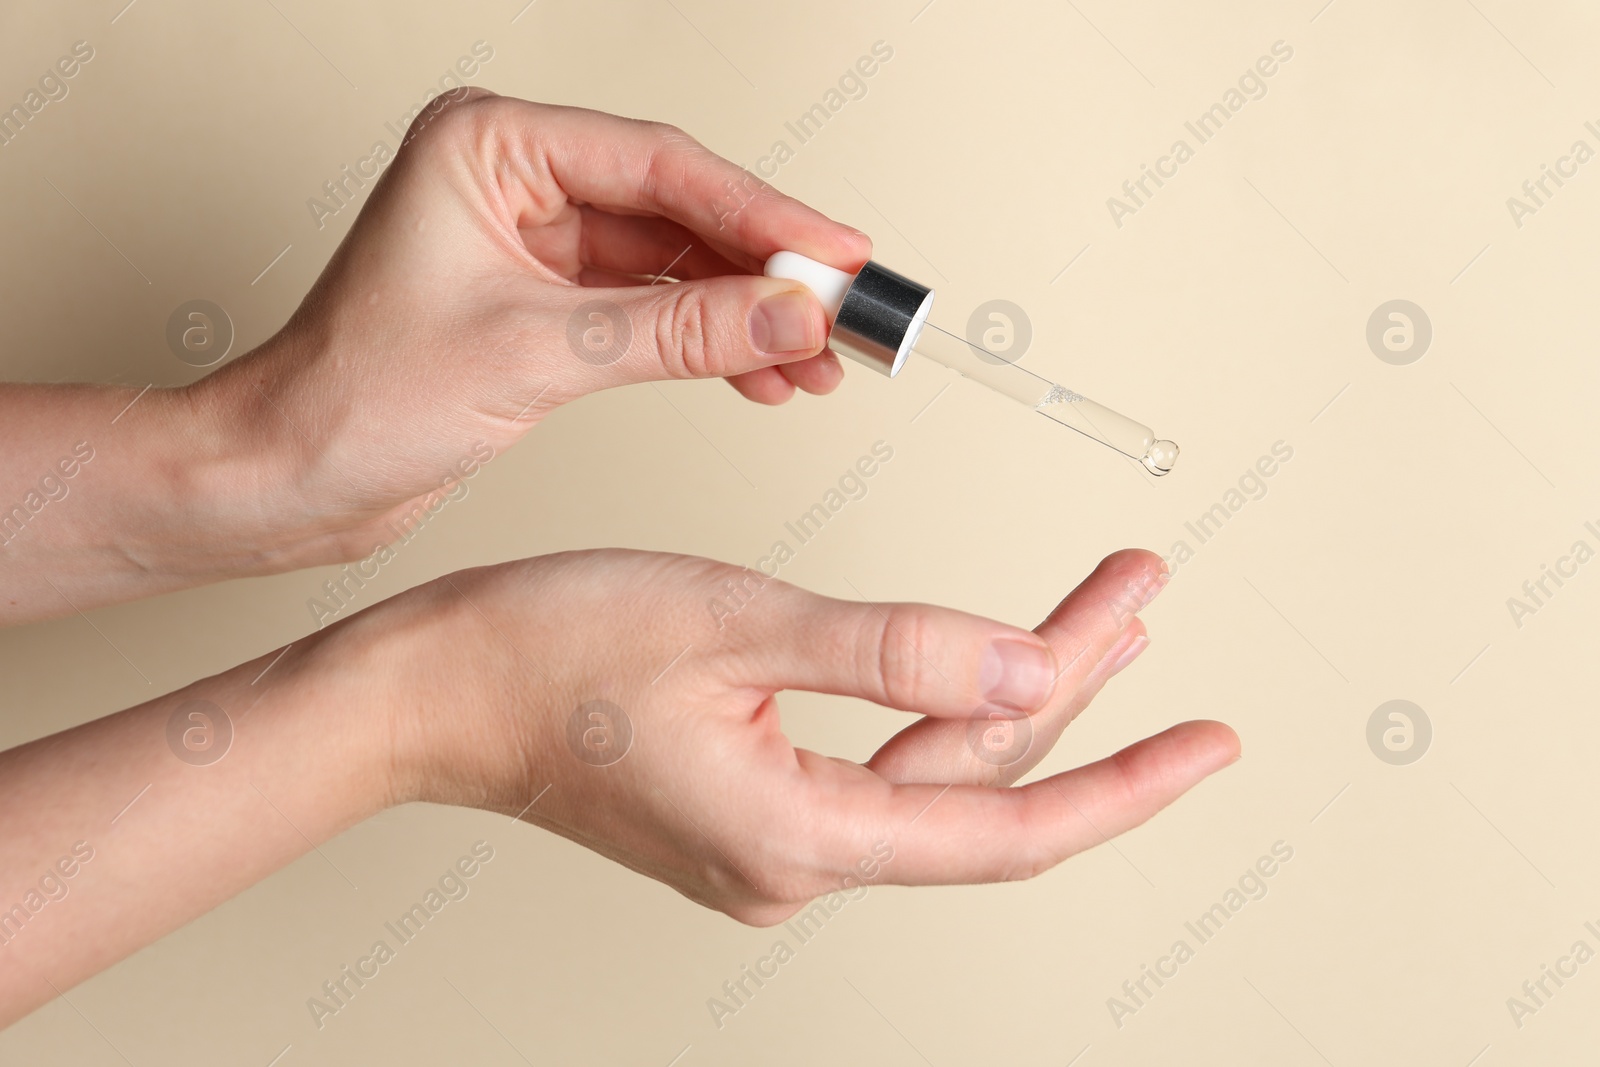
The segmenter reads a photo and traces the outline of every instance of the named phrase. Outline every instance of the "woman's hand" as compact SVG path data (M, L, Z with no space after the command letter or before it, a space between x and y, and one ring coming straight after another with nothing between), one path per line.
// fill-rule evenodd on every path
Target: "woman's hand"
M395 598L325 633L364 649L371 672L388 672L396 715L395 798L473 805L518 814L671 886L692 899L755 925L779 922L815 896L862 881L865 860L881 881L904 884L961 883L1026 878L1142 822L1238 754L1237 737L1219 722L1187 722L1095 763L1018 788L1003 788L1036 765L1101 686L1145 647L1144 626L1135 615L1163 581L1159 558L1140 550L1113 554L1033 633L956 611L919 604L865 604L825 598L749 571L696 558L611 550L557 555L459 573ZM792 747L781 730L776 694L786 688L853 696L925 716L895 735L865 766ZM743 603L732 617L711 611L712 598Z
M1161 586L1160 559L1132 550L1112 555L1033 632L931 605L841 602L706 559L622 551L561 554L458 573L402 594L253 661L142 705L0 753L0 902L27 901L57 869L72 879L70 900L9 912L1 925L0 1026L201 914L386 806L420 799L519 814L749 924L776 924L817 896L870 883L963 883L1029 877L1146 819L1239 754L1237 737L1219 722L1186 722L1099 761L1016 788L1007 786L1036 765L1095 692L1145 646L1138 611ZM775 694L787 688L850 695L920 715L863 765L794 748L782 734ZM712 612L713 597L739 610Z
M284 466L263 511L316 519L298 538L334 538L346 558L368 554L386 536L384 520L434 491L481 442L503 452L553 407L605 387L657 379L727 377L746 397L779 403L799 389L830 392L843 375L836 356L824 350L828 324L816 299L800 284L759 276L765 258L788 247L842 268L855 269L871 255L868 238L775 191L672 127L464 89L440 98L419 116L318 283L277 338L196 386L195 399L218 420L241 420Z
M778 404L798 389L825 394L842 379L838 358L824 347L828 323L808 288L759 275L766 256L786 247L841 268L855 269L871 255L868 238L776 192L672 127L464 89L439 98L418 117L320 279L285 327L263 345L188 387L150 390L90 385L0 385L0 589L0 625L60 615L222 579L359 559L394 539L394 529L518 439L554 406L608 386L657 379L724 376L748 398Z

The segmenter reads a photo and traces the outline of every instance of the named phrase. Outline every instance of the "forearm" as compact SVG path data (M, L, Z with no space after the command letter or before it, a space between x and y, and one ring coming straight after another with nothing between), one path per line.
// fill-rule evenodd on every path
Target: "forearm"
M275 572L335 559L338 550L313 517L297 513L292 504L294 449L285 446L288 432L268 401L232 390L0 384L0 567L0 625L58 616L234 576Z
M366 673L374 665L321 634L299 641L274 663L276 652L135 708L0 754L0 1028L72 986L203 913L393 801L393 738L385 709ZM329 879L342 887L354 872L329 869Z

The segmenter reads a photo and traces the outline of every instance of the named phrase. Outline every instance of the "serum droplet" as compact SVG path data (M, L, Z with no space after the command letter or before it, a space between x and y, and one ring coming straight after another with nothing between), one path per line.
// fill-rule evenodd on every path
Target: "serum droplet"
M1153 475L1162 476L1170 472L1175 465L1179 451L1178 445L1170 440L1157 440L1149 447L1141 458L1142 463Z

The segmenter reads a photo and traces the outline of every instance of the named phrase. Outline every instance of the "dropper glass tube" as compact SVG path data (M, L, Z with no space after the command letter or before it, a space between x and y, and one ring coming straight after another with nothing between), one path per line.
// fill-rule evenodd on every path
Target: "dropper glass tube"
M1158 439L1149 427L1006 360L927 321L913 345L913 351L1021 403L1059 423L1140 462L1150 473L1160 476L1170 472L1177 460L1178 446L1172 441Z
M1141 463L1152 475L1166 475L1176 463L1179 448L1170 440L1158 439L1150 428L1071 390L1043 378L929 321L934 291L871 260L853 275L791 251L778 251L764 265L765 275L798 281L808 286L822 305L830 323L829 347L891 378L897 374L912 350L1041 413L1050 419Z

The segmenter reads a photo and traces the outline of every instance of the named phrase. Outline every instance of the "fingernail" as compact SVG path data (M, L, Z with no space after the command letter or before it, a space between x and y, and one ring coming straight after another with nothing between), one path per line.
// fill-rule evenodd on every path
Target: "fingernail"
M788 290L762 299L753 309L748 323L752 343L757 350L774 356L799 352L814 353L822 347L823 339L818 332L818 324L813 309L813 299L803 290Z
M986 649L980 670L980 687L987 700L1008 704L1026 711L1032 711L1045 703L1054 687L1056 669L1053 655L1044 647L1011 639L998 639Z
M1137 635L1139 627L1131 622L1125 626L1111 646L1107 647L1095 663L1095 670L1100 671L1109 667L1129 648Z
M1136 636L1113 662L1110 667L1110 673L1115 674L1124 668L1140 655L1149 644L1149 637L1142 633Z

